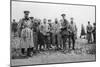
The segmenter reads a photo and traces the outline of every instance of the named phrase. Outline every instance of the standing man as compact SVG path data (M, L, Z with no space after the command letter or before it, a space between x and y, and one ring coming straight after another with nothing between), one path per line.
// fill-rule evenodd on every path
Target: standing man
M27 52L27 56L31 55L30 54L31 51L32 53L34 44L33 41L33 33L31 29L30 28L31 22L29 17L29 13L31 12L28 11L24 11L24 18L20 20L19 24L20 23L19 31L20 30L19 32L21 32L20 37L21 35L21 51L23 55L25 51Z
M48 30L50 31L47 32L48 36L48 43L47 48L50 49L52 45L51 46L52 42L52 23L51 25L52 21L51 19L48 19Z
M34 17L29 17L30 21L30 25L29 28L32 29L33 29L34 19Z
M93 32L92 30L93 35L93 39L94 41L92 42L96 43L96 23L93 23Z
M53 44L56 45L56 49L58 50L61 46L61 42L60 38L61 40L60 29L60 25L57 18L55 18L55 21L53 25L53 31L54 29L53 36Z
M90 21L88 21L87 30L87 35L88 43L91 43L92 41L92 32L93 28L92 30L92 24L91 26Z
M24 27L25 24L29 27L31 24L30 20L29 15L30 12L28 11L24 11L24 18L20 19L19 22L18 26L19 30L18 28L19 36L20 38L21 36L21 32Z
M75 23L74 20L73 22L74 18L70 18L71 21L70 26L70 34L72 34L68 36L70 36L69 40L70 38L69 43L69 49L71 45L71 39L72 41L72 49L75 50L75 40L77 36L77 28Z
M34 19L33 22L32 26L33 36L34 48L37 52L38 50L38 23L36 19Z
M47 49L48 49L48 45L47 47L48 43L48 37L49 27L48 29L49 26L46 19L44 17L43 22L43 27L44 33L43 31L44 38L44 42L45 40L44 44Z
M61 33L63 44L63 48L65 51L67 46L66 45L66 41L69 37L68 36L68 31L69 23L65 17L67 16L64 14L60 15L62 16L62 21L61 26L62 24Z
M14 18L13 20L12 27L12 31L14 34L15 37L16 35L17 29L17 25L18 25L16 21L15 20Z

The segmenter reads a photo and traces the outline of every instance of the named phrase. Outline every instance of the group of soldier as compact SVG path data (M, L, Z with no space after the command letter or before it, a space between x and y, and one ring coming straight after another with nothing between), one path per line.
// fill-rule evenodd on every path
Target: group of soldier
M86 38L89 44L96 43L96 23L93 23L93 27L90 22L91 21L88 21L88 25L86 27L86 31L85 31L83 23L81 27L82 27L81 29L81 33L80 37L81 39L83 35L85 39Z
M36 52L38 51L45 50L55 49L56 50L64 50L68 49L75 50L75 40L77 37L77 28L75 22L74 24L74 20L73 16L72 19L71 17L69 22L66 18L66 14L61 14L62 19L60 20L59 21L56 17L55 20L55 21L50 20L52 19L48 19L44 18L43 21L41 19L37 19L33 17L29 17L29 13L31 12L27 11L24 11L24 18L20 19L18 23L17 24L14 18L13 20L12 26L11 28L13 33L14 31L14 37L16 37L16 36L20 38L20 44L21 54L24 55L30 56ZM16 34L17 32L17 36Z

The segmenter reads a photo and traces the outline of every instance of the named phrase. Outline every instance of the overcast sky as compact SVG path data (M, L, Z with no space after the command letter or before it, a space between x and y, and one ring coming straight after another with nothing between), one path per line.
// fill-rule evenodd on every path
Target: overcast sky
M30 15L28 16L33 16L33 17L42 19L45 18L50 19L48 18L52 19L53 22L55 18L58 18L60 21L61 17L61 14L64 13L66 14L66 18L69 22L70 20L71 19L69 18L74 17L74 20L78 28L78 35L80 34L81 24L84 24L85 28L86 26L88 21L90 21L92 25L95 21L95 7L91 6L83 6L69 5L55 4L40 3L26 2L21 2L13 1L12 4L12 19L16 19L16 21L17 21L22 18L24 17L24 13L23 12L24 10L28 10L30 11Z

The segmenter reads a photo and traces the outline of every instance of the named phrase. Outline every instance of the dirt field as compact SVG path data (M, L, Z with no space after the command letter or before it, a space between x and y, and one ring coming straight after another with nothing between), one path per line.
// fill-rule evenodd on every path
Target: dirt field
M73 62L84 61L95 61L95 52L92 51L95 51L95 44L87 44L87 41L84 39L77 39L76 42L75 46L76 50L75 51L71 50L70 51L66 50L65 52L59 51L52 51L54 50L46 51L41 51L41 52L37 54L32 56L32 57L21 59L23 58L17 59L11 59L11 64L12 66L19 65L24 65L37 64L41 64L54 63L58 63L67 62L65 63L69 62Z

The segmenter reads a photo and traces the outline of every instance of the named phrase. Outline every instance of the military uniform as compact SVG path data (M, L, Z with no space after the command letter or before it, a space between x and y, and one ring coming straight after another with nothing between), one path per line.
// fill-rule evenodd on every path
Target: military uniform
M68 40L69 36L68 27L69 29L69 23L66 19L62 19L62 23L61 34L63 45L63 49L65 50L67 46L66 44L66 40Z
M92 24L94 25L92 33L93 33L93 39L95 44L96 42L96 23Z
M12 25L12 32L14 32L14 36L17 31L17 26L18 26L17 22L13 22Z
M24 53L23 50L24 48L25 52L26 50L28 54L33 47L34 47L33 38L33 33L31 29L29 28L24 28L21 33L21 43L22 53Z
M21 43L20 47L21 45L21 51L23 55L26 51L27 52L27 56L30 56L30 52L34 51L33 50L34 45L33 38L33 31L31 29L31 21L29 17L28 18L29 11L24 11L25 16L26 17L20 20L20 24L18 25L20 25L19 30L20 34L19 34L21 38Z
M88 43L91 43L92 41L92 25L88 24L90 25L87 25L87 35Z
M72 46L73 44L72 48L74 51L75 47L75 40L77 37L77 29L76 25L73 21L70 21L74 23L72 23L70 25L70 34L72 34L68 36L70 36L69 39L69 49L71 45L71 39L72 41Z

